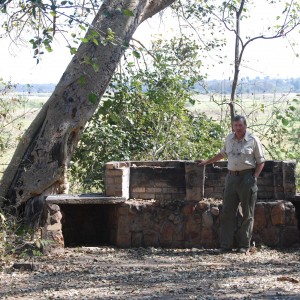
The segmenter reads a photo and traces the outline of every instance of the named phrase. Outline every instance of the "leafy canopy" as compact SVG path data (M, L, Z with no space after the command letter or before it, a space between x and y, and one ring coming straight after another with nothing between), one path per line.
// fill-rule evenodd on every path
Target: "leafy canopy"
M189 111L187 107L193 105L194 85L203 79L199 74L201 67L201 61L197 61L197 53L199 49L196 43L185 37L185 41L175 38L167 42L159 40L154 43L151 51L152 61L146 63L147 58L143 56L143 51L139 48L139 57L144 57L144 63L131 52L125 58L126 63L125 68L114 75L109 88L98 110L88 125L81 139L79 146L74 155L71 170L74 183L81 182L80 191L97 190L103 188L103 169L105 162L116 160L152 160L175 159L193 159L212 156L219 148L223 133L219 125L203 114L198 115ZM135 68L141 65L145 68Z

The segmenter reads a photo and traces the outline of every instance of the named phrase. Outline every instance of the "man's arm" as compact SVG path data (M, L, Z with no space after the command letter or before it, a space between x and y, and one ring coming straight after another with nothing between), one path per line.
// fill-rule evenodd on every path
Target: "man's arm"
M220 153L218 153L218 154L211 158L207 160L196 160L195 162L199 163L197 164L201 166L213 163L218 161L222 159L223 158L225 157Z
M263 162L261 163L256 165L256 168L253 176L256 178L258 178L263 168L265 163Z

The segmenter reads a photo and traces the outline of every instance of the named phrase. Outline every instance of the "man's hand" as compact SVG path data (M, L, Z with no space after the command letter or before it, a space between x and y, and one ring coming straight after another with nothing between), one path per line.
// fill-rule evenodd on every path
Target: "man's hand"
M202 166L213 163L222 159L223 157L224 156L220 153L218 153L218 154L211 158L207 160L201 160L203 159L197 160L194 161L200 166Z
M202 159L198 160L195 160L195 161L199 166L203 166L207 164L207 160L203 160Z

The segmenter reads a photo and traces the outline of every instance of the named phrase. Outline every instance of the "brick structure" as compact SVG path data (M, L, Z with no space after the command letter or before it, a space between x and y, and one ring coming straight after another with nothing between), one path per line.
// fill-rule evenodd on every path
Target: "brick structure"
M204 167L200 167L196 163L187 161L134 161L130 162L110 162L105 165L105 192L106 196L121 196L130 199L153 199L161 201L169 200L174 201L180 200L181 201L200 200L204 198L211 198L222 199L224 183L227 172L227 162L223 161ZM258 199L263 200L291 200L296 196L295 175L295 162L289 161L266 161L265 166L258 180Z
M202 168L193 162L185 161L166 161L136 162L111 162L106 164L105 177L105 195L81 195L77 196L63 195L47 197L45 204L49 206L48 213L48 224L43 228L44 236L56 241L56 246L110 244L120 247L146 247L150 246L183 248L188 247L202 247L211 248L218 247L219 241L220 220L222 216L222 198L224 182L227 172L226 162L220 162ZM297 226L297 218L300 214L300 196L296 194L295 183L295 163L290 161L267 161L258 181L259 190L255 213L255 220L253 234L253 241L257 244L264 244L268 246L287 247L299 244L299 230Z
M168 201L199 200L203 199L204 187L204 168L198 166L194 163L183 161L147 161L143 162L110 162L105 165L105 196L120 196L129 199L141 199L145 200L154 199L164 202Z

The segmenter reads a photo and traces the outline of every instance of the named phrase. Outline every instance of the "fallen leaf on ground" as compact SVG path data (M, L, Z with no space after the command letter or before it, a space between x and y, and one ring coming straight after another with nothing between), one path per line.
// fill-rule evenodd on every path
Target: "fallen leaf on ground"
M281 276L283 277L278 277L277 280L280 281L286 281L294 283L299 283L299 280L297 280L291 277Z

